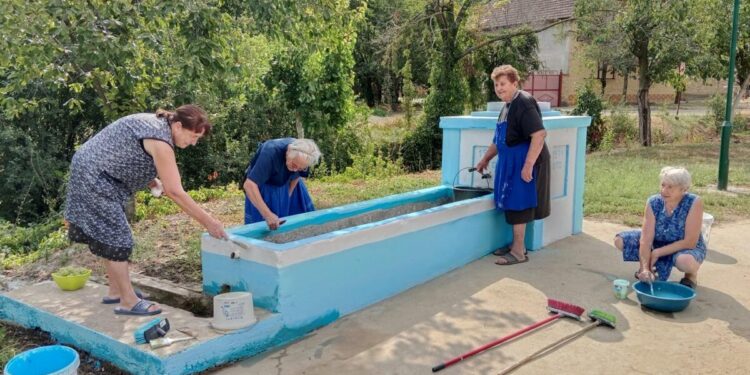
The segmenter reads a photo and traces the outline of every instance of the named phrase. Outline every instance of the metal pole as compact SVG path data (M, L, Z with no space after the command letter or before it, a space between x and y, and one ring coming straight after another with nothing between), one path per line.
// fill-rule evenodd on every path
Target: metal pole
M729 160L729 146L732 128L732 111L733 93L736 51L736 47L738 35L739 11L739 0L734 0L732 37L731 38L728 82L726 102L725 117L721 130L721 142L719 168L718 185L718 190L727 190Z

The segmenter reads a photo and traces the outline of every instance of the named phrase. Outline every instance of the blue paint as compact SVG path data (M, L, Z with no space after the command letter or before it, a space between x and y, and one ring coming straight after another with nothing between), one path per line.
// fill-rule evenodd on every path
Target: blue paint
M88 352L95 357L105 359L118 367L137 374L159 374L164 373L162 360L156 356L115 340L110 337L73 322L61 318L39 309L29 306L4 295L0 295L0 319L12 321L16 324L29 328L34 328L38 327L45 331L50 333L57 342L74 346Z
M287 223L279 229L279 233L304 226L324 224L333 221L345 219L379 209L388 209L401 205L422 202L433 201L451 196L452 190L446 186L438 186L405 193L346 205L302 214L289 217ZM267 235L268 231L264 222L259 222L238 227L229 231L233 234L242 237L246 242L276 251L281 251L297 247L303 244L317 241L324 238L337 236L330 233L282 244L270 243L260 239Z
M524 243L527 249L533 251L541 249L543 246L543 234L544 224L543 220L535 220L527 224L525 236Z
M579 127L577 131L575 172L573 204L572 234L577 234L582 232L583 213L583 202L585 181L584 177L585 171L585 161L586 149L587 127ZM585 126L590 124L591 119L589 116Z
M277 311L279 273L277 268L252 261L231 259L226 256L203 251L201 256L203 277L203 291L208 295L215 295L222 291L222 285L228 285L231 291L250 291L253 295L253 301L256 306L272 311Z
M460 146L461 132L457 129L445 129L443 133L442 160L441 162L442 176L443 179L442 184L452 186L454 176L459 172L460 164Z
M356 247L282 268L280 272L280 309L289 323L293 323L308 316L316 316L331 308L336 308L343 316L406 290L484 256L494 249L508 242L513 229L505 222L503 213L491 209L486 211L442 224ZM472 241L467 241L465 237L456 233L471 233Z
M168 374L185 374L198 372L243 358L255 355L275 347L279 347L302 337L309 332L329 324L341 316L335 311L329 311L320 316L298 325L287 325L283 320L282 315L277 314L270 319L266 319L247 329L235 331L216 339L208 341L175 354L167 367Z
M126 344L77 324L14 300L4 295L0 295L0 319L14 322L28 328L39 328L50 333L59 343L68 344L86 351L95 357L106 360L118 367L136 375L167 374L189 374L205 370L219 365L250 356L295 340L314 330L331 323L341 316L337 310L328 310L315 317L304 320L299 319L293 324L288 324L281 314L272 314L250 327L234 331L207 341L196 344L182 351L164 357L160 357Z

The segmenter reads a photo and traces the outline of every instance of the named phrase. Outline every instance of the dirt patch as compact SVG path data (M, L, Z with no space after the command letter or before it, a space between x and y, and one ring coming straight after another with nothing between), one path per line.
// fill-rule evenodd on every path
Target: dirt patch
M4 331L4 339L2 342L5 351L9 348L5 345L13 346L14 351L18 353L38 347L57 344L49 334L38 329L28 329L14 325L0 322L0 330ZM108 362L97 359L89 355L88 353L75 348L80 357L80 365L78 369L78 374L82 375L95 374L104 374L113 375L128 374ZM0 368L5 368L6 362L4 361L0 361Z

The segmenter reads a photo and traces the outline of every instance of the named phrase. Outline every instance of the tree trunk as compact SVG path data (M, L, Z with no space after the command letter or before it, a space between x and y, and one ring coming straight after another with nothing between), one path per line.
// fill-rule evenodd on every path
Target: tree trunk
M600 78L601 92L600 96L604 98L607 83L606 80L606 76L608 68L608 65L605 63L601 63L599 66Z
M303 126L299 112L298 111L295 115L295 126L298 140L299 139L305 138L305 135Z
M623 77L623 84L621 102L623 104L627 103L627 94L628 90L629 74L626 72Z
M642 146L650 147L652 145L651 138L650 109L648 98L649 94L649 87L641 83L638 92L638 104L639 126L640 141Z

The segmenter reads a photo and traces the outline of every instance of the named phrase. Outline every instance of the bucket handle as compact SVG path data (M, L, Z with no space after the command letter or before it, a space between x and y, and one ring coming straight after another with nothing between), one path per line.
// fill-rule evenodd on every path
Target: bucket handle
M452 182L452 187L455 188L456 186L456 181L459 175L462 171L467 170L471 173L475 172L478 170L474 167L465 167L460 169L459 169L455 175L454 174L454 178ZM489 180L493 177L490 173L482 173L481 175L481 179L486 180L487 185L487 189L491 189Z

